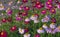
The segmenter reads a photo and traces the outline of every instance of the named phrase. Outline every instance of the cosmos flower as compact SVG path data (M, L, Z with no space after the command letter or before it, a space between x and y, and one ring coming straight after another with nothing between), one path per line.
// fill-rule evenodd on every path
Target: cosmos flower
M20 2L20 0L18 0L17 3L18 5Z
M47 29L49 27L45 24L44 23L42 27L45 29Z
M52 31L52 29L50 28L48 28L44 30L48 33L51 33Z
M56 18L52 17L54 18L51 18L51 22L54 23L56 23Z
M46 14L46 10L44 10L40 13L42 14Z
M13 2L11 1L7 4L10 6L11 6Z
M15 26L14 26L10 28L11 33L12 32L16 31L17 27Z
M50 16L44 16L46 17L41 20L42 22L46 22L50 21Z
M38 34L43 33L45 32L42 28L38 28L40 29L37 29L37 33L40 33Z
M38 16L33 15L29 18L32 20L37 20L38 18Z
M18 30L20 34L24 34L24 29L19 28L19 30Z
M4 30L5 31L1 31L1 32L0 35L1 33L0 37L8 37L8 33Z
M23 37L30 37L31 35L27 33L23 35L25 36Z
M24 22L27 24L30 22L30 18L26 18Z
M12 10L11 9L7 9L7 11L6 9L7 15L11 16L12 14Z
M24 7L22 4L19 8L19 10L23 10L23 6Z
M29 30L28 28L24 28L24 32L26 33L30 31Z
M22 17L18 16L16 16L16 20L18 21L21 21L22 19Z
M34 23L39 23L39 20L34 20Z
M60 4L59 5L58 3L57 8L60 9Z
M23 12L22 15L23 17L28 15L28 12Z
M50 26L50 28L55 29L56 28L56 24L55 23L51 23Z
M28 0L22 0L23 4L24 3L28 2Z
M51 10L50 8L50 13L53 14L57 13L56 12L56 11L53 7Z
M40 37L40 34L35 34L35 36L33 37Z
M60 26L59 26L55 28L54 31L59 32L60 32Z
M7 21L6 17L5 19L4 17L1 21L4 23L8 22Z
M30 7L26 6L27 7L24 7L25 12L26 11L30 10Z

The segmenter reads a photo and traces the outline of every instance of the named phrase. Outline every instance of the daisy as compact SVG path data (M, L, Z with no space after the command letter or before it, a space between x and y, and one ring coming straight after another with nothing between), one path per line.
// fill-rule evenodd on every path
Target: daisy
M26 33L25 35L24 33L24 37L30 37L30 34Z
M19 32L20 34L24 34L24 29L19 28Z
M40 29L37 29L37 33L40 33L38 34L43 33L45 32L42 28L38 28Z
M44 23L42 27L45 29L47 29L49 27L45 24Z
M50 26L50 28L55 29L56 28L56 24L55 23L51 23Z

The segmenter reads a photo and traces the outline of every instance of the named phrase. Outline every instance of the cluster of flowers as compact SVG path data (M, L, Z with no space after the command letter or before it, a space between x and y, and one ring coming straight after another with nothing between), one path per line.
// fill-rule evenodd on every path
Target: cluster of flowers
M56 24L56 19L54 17L52 18L50 17L50 15L47 15L43 19L41 19L41 21L43 23L51 21L52 22L49 27L45 24L42 25L42 27L36 30L37 31L37 34L34 37L40 37L40 35L41 33L47 32L47 33L55 34L56 32L60 32L60 26L59 26L58 27L56 26L57 24ZM31 8L27 6L23 6L22 4L19 8L19 10L24 10L24 12L19 12L15 15L15 19L16 21L19 21L19 22L21 21L24 20L24 22L25 24L29 24L32 19L34 21L34 23L39 23L39 14L35 13L31 16L29 18L26 18L24 19L25 16L28 16L28 12ZM53 1L52 0L49 0L45 3L45 8L46 8L46 10L43 10L40 13L43 14L43 15L46 14L47 10L50 11L51 14L55 14L56 13L56 8L60 8L60 2L58 2L58 0L56 0L54 2L58 4L55 6L53 5ZM11 17L13 13L12 9L9 8L6 10L6 13L9 16L7 19L5 17L1 20L2 23L11 22L15 20L12 20L12 17ZM41 3L42 2L36 1L36 0L32 0L32 5L34 3L34 5L32 7L38 9L44 8L44 4ZM20 28L18 30L20 34L24 34L24 37L31 37L31 34L28 33L29 32L29 29L28 28L25 28L25 29ZM1 37L7 37L7 35L8 33L4 30L0 32L0 35ZM10 28L10 31L13 32L17 30L17 26L14 26ZM23 0L23 3L25 3L28 2L28 0ZM3 12L0 16L4 16ZM17 2L19 5L20 1L19 0ZM2 7L2 5L0 5L1 7L0 10L1 10L1 8L4 8L4 7ZM9 4L10 6L11 4ZM2 9L3 10L3 9Z

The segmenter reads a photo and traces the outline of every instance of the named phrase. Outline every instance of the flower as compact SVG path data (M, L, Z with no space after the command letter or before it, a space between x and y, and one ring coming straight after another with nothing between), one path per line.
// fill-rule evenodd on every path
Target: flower
M24 29L19 28L19 32L20 34L24 34Z
M10 15L8 16L12 15L12 10L10 10L8 7L7 11L6 9L7 15Z
M23 12L22 15L23 16L27 16L29 14L27 12Z
M26 33L30 30L27 28L25 28L24 31Z
M34 20L34 23L38 23L40 21L38 20Z
M23 10L27 11L31 8L27 6L23 8L25 9Z
M8 33L4 30L5 31L1 31L0 36L1 37L8 37Z
M44 33L44 30L42 28L38 28L40 29L37 29L37 33Z
M28 0L22 0L23 4L24 3L28 2Z
M46 10L44 10L40 13L42 14L46 14Z
M40 37L40 34L35 34L35 36L33 37Z
M51 22L54 23L56 23L56 18L52 17L54 18L51 18Z
M50 21L50 16L44 16L46 17L41 20L42 22L46 22Z
M57 13L56 12L56 10L52 8L51 10L50 8L50 13L53 14Z
M50 28L46 28L48 29L45 29L47 33L51 33L52 31L52 29Z
M11 1L7 4L10 6L11 6L13 2Z
M0 6L0 10L4 10L4 6Z
M45 24L44 23L42 27L45 29L47 29L49 27Z
M16 20L18 21L21 21L22 19L22 17L18 16L16 16Z
M30 37L30 34L26 34L28 33L24 34L24 37Z
M56 24L55 23L51 23L50 26L50 28L55 29L56 28Z
M20 0L18 0L17 3L18 5L20 2Z
M57 32L60 32L60 27L59 25L56 29L55 27L55 31Z
M30 22L30 18L26 18L25 21L26 25L27 24Z
M24 7L22 4L19 8L19 10L23 10L23 6Z
M4 17L2 20L3 23L6 23L7 21L6 17L5 19Z
M10 30L11 32L16 31L17 27L15 26L11 27Z
M38 18L38 16L33 15L29 18L32 20L37 20Z

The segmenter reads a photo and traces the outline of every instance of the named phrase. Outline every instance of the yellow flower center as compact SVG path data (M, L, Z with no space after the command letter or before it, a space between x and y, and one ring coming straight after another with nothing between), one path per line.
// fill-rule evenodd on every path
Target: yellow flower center
M44 28L39 28L41 30Z

